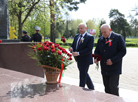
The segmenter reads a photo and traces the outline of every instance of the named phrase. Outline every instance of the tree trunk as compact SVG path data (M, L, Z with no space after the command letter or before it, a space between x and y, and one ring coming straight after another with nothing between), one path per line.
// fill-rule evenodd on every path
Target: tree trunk
M67 41L69 37L68 25L68 19L67 21Z
M136 29L136 25L135 28L135 36L136 38L136 33L137 33Z
M50 41L54 42L55 44L55 11L53 10L54 8L54 0L50 0L50 15L51 21L50 19L51 24L50 27L51 25L50 30Z
M18 39L20 39L21 41L22 35L22 26L21 19L21 15L19 15L18 20L19 29L18 30Z
M50 41L54 42L55 44L55 27L54 23L51 22L50 35Z
M124 29L123 32L124 41L126 41L126 33Z

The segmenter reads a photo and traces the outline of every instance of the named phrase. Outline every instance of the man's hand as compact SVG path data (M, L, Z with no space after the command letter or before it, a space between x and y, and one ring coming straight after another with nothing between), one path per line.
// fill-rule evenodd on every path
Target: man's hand
M72 52L73 57L74 56L78 56L78 52Z
M95 58L94 63L98 64L97 58L96 60Z
M113 64L111 60L112 59L108 59L106 63L108 65L112 65Z
M72 52L72 47L69 47L69 51Z

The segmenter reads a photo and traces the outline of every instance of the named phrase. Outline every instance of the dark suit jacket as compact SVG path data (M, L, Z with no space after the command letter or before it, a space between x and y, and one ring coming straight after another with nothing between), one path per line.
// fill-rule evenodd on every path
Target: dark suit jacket
M30 36L26 35L24 37L23 35L21 41L26 42L30 42L31 40Z
M38 33L36 33L32 35L31 40L32 41L37 42L41 42L42 38L42 35Z
M94 37L91 35L87 33L86 33L84 37L82 38L84 38L84 42L81 42L79 46L78 51L80 55L76 57L78 64L83 65L88 65L93 64L93 60L91 54L92 54L92 50L94 45ZM74 52L76 51L76 44L78 39L80 35L81 34L77 34L75 37L73 42L71 46L72 47Z
M110 44L105 44L105 40L103 36L99 38L95 51L96 56L98 54L100 54L102 58L100 63L101 65L101 71L102 75L117 75L122 73L122 59L123 57L126 53L126 47L125 42L122 36L113 32L111 32L111 36L110 39L112 39L111 46L108 45ZM106 63L107 59L111 59L111 60L113 64L111 65L106 65Z

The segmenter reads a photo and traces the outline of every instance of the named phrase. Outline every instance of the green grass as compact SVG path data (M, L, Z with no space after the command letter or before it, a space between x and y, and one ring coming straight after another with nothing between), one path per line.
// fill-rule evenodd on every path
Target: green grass
M137 46L130 46L126 48L138 48L138 43L138 38L128 38L128 40L127 38L125 42L127 46L129 44L137 45Z
M66 38L66 43L72 43L73 41L73 39L69 39L67 40ZM56 41L54 42L58 43L62 43L61 40L62 39L56 39Z
M127 38L125 42L127 44L137 44L138 45L138 38ZM67 40L66 38L66 43L72 43L73 41L73 39L69 39ZM66 49L67 49L71 46L66 46L63 44L64 45L59 45L62 47ZM61 40L62 39L56 39L56 41L54 42L58 43L62 43ZM98 39L94 39L94 43L97 43ZM131 46L133 48L138 48L138 46ZM50 39L46 39L45 41L48 41L46 40L50 41ZM41 41L44 42L44 40ZM94 48L95 48L95 47L94 46ZM129 46L129 48L130 48L130 47Z
M134 39L130 38L132 39L126 39L126 41L124 42L129 43L134 43L138 44L138 38L132 38Z
M69 40L66 39L67 44L68 43L72 43L73 41L73 39L67 39ZM56 42L57 43L61 43L61 39L56 39L55 43ZM96 39L95 38L94 43L97 43L98 39Z

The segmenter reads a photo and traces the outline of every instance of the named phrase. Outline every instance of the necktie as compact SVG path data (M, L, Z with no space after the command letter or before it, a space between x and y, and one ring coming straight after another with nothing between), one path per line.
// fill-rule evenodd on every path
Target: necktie
M77 52L81 41L82 35L80 35L79 40L77 43L77 50L76 48Z
M109 38L105 38L105 42L109 40Z

